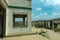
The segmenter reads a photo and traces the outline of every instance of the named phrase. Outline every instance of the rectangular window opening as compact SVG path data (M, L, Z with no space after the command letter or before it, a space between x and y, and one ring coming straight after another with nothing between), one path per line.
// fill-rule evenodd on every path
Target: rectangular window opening
M13 25L14 27L12 28L24 28L28 26L28 22L27 15L26 15L14 14L13 17Z

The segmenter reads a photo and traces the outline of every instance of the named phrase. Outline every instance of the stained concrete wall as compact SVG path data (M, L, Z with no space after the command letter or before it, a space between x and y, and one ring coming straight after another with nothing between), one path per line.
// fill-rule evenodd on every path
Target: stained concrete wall
M60 28L60 24L58 24L57 27L58 30Z
M60 27L60 21L59 20L57 21L56 19L55 22L54 20L52 24L53 26L53 31L55 28L54 22L56 25L57 23L56 28L57 29L59 29Z
M25 7L31 8L31 1L27 0L6 0L7 4L11 6L14 6Z
M11 35L12 33L16 34L14 33L20 33L23 32L21 33L26 32L30 32L31 30L31 10L25 9L21 9L11 8L7 8L6 17L6 35ZM27 14L28 22L28 27L26 28L14 28L13 30L13 14L21 14L19 15L23 14Z

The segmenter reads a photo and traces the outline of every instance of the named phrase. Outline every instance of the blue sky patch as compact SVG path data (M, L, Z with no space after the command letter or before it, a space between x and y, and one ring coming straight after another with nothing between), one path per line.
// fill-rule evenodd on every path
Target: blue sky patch
M32 19L33 21L38 20L52 20L50 19L60 18L60 0L32 0Z

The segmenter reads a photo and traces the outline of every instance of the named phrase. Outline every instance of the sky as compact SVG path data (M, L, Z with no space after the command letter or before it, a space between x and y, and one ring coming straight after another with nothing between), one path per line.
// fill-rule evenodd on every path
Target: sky
M60 0L32 0L32 21L41 20L49 20L57 18L60 18Z

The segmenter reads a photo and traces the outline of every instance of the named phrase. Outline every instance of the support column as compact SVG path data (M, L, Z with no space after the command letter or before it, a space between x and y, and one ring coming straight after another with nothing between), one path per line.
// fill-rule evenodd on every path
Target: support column
M45 22L43 22L44 24L43 23L43 28L45 28Z
M50 22L48 22L48 28L50 28Z
M47 21L46 23L46 28L47 26Z
M23 24L25 27L25 17L23 17Z
M48 26L48 22L46 22L46 29Z
M25 17L25 25L27 28L28 24L28 19L29 18Z
M13 26L16 26L15 25L15 17L13 17ZM14 28L15 27L13 27L13 28Z
M30 13L26 16L28 16L28 30L31 31L31 27L32 29L31 24L31 13Z
M52 28L54 31L54 23L52 23L53 27Z

